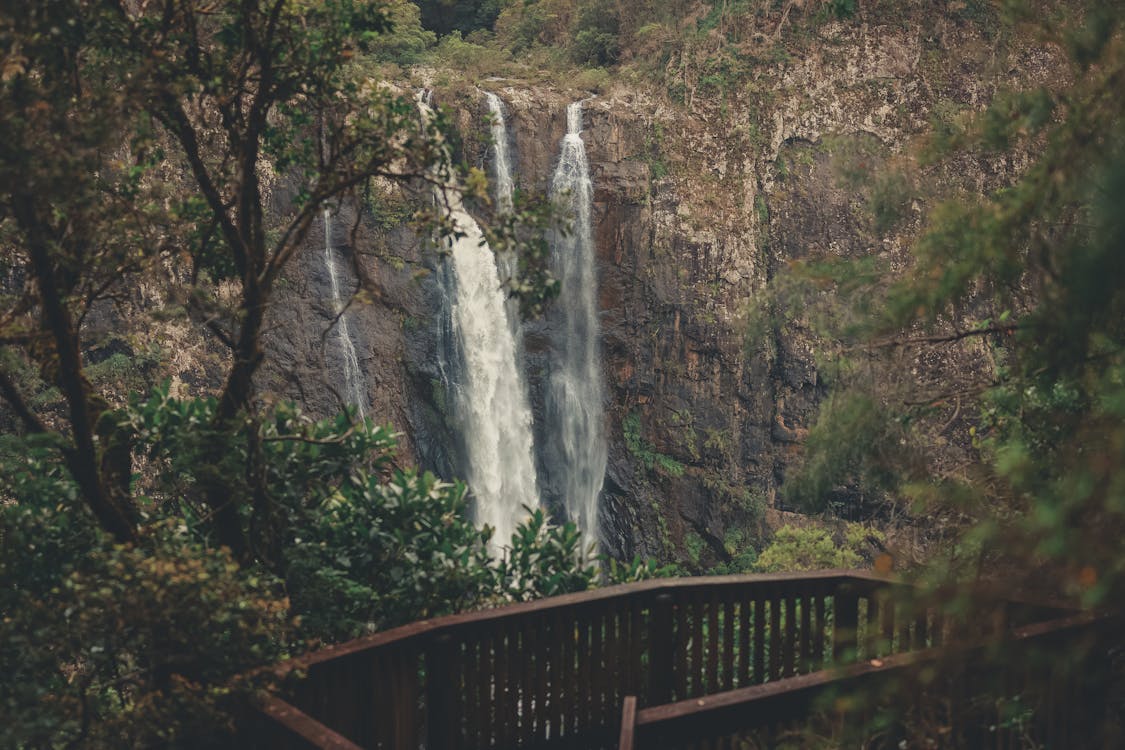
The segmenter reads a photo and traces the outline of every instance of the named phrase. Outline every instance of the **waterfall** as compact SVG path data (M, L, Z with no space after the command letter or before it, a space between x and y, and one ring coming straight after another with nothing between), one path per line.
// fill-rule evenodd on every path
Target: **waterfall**
M339 279L335 261L332 240L332 229L330 209L324 208L323 213L325 244L325 264L330 282L332 297L332 311L336 318L336 324L343 357L345 386L345 397L356 407L358 418L363 419L366 415L365 404L364 381L359 365L357 354L350 334L348 318L341 295Z
M517 366L517 345L508 319L495 258L475 220L464 209L459 191L453 186L438 189L438 200L460 236L446 240L453 272L446 288L460 363L446 370L458 373L459 382L453 383L453 405L463 437L467 458L466 477L475 499L475 521L495 528L494 546L507 546L516 527L528 515L523 506L538 507L539 493L533 456L532 417L527 390ZM425 117L431 112L428 103L422 98L418 101Z
M499 97L489 91L485 94L491 118L490 132L493 143L493 161L496 207L500 213L511 213L514 205L514 184L507 129L503 105ZM517 343L517 363L522 363L521 330L521 319L518 299L507 295L505 302L505 308L509 326ZM506 250L496 254L500 282L506 289L518 270L516 258L513 252Z
M494 94L486 91L485 96L488 103L491 116L490 134L493 141L497 207L501 212L506 213L511 211L513 207L514 185L505 116L501 100Z
M548 459L556 465L552 473L560 476L567 513L589 540L596 541L599 535L598 514L598 497L603 484L607 459L603 420L604 389L599 355L594 243L591 218L593 192L584 144L582 140L582 102L574 102L567 109L568 130L563 140L559 162L551 181L550 193L573 217L573 231L566 236L556 235L552 244L552 262L561 287L557 306L561 329L555 337L547 400L548 431L554 444Z

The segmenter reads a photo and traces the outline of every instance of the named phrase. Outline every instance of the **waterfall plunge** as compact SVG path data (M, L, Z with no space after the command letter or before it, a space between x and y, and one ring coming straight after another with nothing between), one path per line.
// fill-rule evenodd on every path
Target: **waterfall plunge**
M523 506L538 507L539 495L533 456L532 418L527 391L517 367L517 344L508 320L496 260L475 220L464 209L458 189L438 189L438 200L461 236L447 240L453 274L447 293L451 295L450 310L461 363L454 370L462 375L454 385L454 405L465 445L468 463L466 477L475 498L475 521L495 528L494 546L507 546L518 523L527 516ZM425 117L431 113L425 98L418 101Z
M561 284L558 304L561 329L556 337L547 401L548 429L555 447L549 458L562 478L565 505L569 516L591 541L599 539L598 498L603 484L607 459L603 420L604 389L599 357L594 243L591 217L592 187L584 144L582 140L582 102L574 102L567 109L568 132L563 141L559 163L551 181L550 192L573 215L573 231L566 237L556 236L552 246L552 262Z
M343 358L346 398L356 407L358 416L361 420L366 416L363 380L355 347L351 337L347 316L341 296L339 279L335 261L332 240L332 227L330 210L326 207L323 212L325 243L325 264L328 274L332 296L332 311L336 318L336 323Z

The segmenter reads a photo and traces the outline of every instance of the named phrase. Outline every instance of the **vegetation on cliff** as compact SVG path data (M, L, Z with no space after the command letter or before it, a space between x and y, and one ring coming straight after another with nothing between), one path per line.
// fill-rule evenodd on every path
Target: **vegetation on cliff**
M1119 540L1125 526L1122 388L1125 381L1125 266L1122 262L1125 237L1119 206L1125 191L1125 113L1119 93L1125 70L1125 48L1116 4L1092 2L1052 6L1009 2L1006 10L1046 44L1066 53L1065 81L999 95L988 108L935 128L914 154L918 175L931 166L1018 152L1033 159L1010 183L981 196L941 183L921 186L934 205L912 249L911 265L890 272L869 263L816 259L794 266L790 277L835 290L831 320L844 324L828 329L840 358L832 395L807 441L805 467L784 485L791 500L820 509L833 487L853 482L908 503L908 513L972 532L951 538L938 570L974 576L987 569L1022 578L1029 589L1074 594L1090 607L1120 600L1125 580ZM935 352L960 354L970 365L949 380L934 383L923 366L906 372L886 364L904 353L908 361L924 362ZM955 449L937 439L949 430L960 430Z

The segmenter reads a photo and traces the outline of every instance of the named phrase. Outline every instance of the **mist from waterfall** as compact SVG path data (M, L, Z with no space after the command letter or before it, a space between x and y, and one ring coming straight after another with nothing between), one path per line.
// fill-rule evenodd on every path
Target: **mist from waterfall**
M456 185L437 189L437 201L459 235L446 240L452 271L445 286L460 363L444 370L457 374L457 382L450 383L453 409L464 444L467 461L466 478L474 498L475 522L494 527L493 545L507 546L517 525L528 516L524 506L539 507L539 493L533 453L532 416L526 385L518 369L516 338L509 324L496 258L485 241L479 225L464 208ZM425 117L433 113L424 97L418 101Z
M553 353L547 399L548 431L552 444L548 461L555 465L551 473L559 478L567 513L589 540L595 541L599 538L598 500L605 476L607 452L604 430L604 389L599 350L599 326L596 294L595 253L591 215L593 193L585 148L582 138L582 102L574 102L567 109L567 133L563 140L559 162L551 181L550 194L572 217L572 231L566 236L556 235L552 244L552 265L562 287L556 305L561 326L553 341Z
M332 312L336 319L335 323L339 339L344 367L345 392L343 396L357 409L357 416L361 419L366 418L366 396L364 392L364 379L360 369L356 350L350 332L348 317L341 294L339 277L336 265L332 240L332 226L330 209L326 208L322 212L324 227L325 246L324 250L325 264L329 279L332 297Z

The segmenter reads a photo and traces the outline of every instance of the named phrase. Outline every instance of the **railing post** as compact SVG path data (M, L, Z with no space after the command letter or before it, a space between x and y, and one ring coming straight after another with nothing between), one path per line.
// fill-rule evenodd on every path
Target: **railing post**
M834 593L833 661L837 664L846 663L854 661L858 654L858 595L854 587L848 584L841 584Z
M625 697L622 708L621 721L618 750L634 750L635 737L636 707L637 700L635 696L630 695Z
M673 687L673 656L674 646L673 623L673 597L667 593L662 593L655 596L650 612L649 635L649 660L650 670L647 701L647 705L654 706L671 702Z
M454 686L450 669L454 659L453 638L447 634L441 634L434 638L425 653L426 684L426 710L427 750L446 750L453 746L453 738L459 727L459 720L454 715Z

